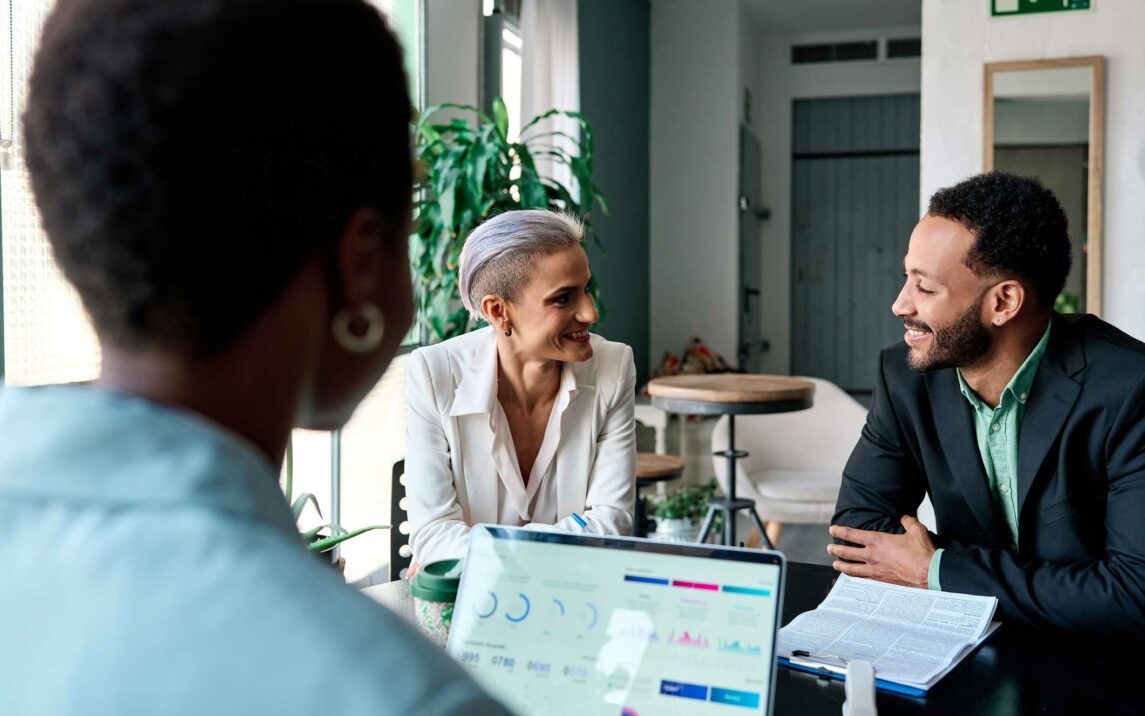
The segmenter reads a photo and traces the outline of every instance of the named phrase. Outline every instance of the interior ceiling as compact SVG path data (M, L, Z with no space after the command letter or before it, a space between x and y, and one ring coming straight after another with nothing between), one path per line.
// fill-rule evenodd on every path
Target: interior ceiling
M759 31L769 35L807 34L812 33L914 26L921 27L921 0L744 0L748 15Z

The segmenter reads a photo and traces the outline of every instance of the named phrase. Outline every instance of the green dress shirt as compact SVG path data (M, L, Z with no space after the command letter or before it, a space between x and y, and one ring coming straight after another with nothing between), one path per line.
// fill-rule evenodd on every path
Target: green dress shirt
M961 392L971 405L977 442L991 493L1005 520L1011 536L1011 548L1016 550L1018 545L1017 484L1019 437L1024 412L1039 365L1047 347L1051 328L1048 324L1043 336L1003 390L998 406L993 408L981 401L965 381L960 370L956 370ZM928 573L929 589L940 590L940 563L943 550L938 548L932 557Z

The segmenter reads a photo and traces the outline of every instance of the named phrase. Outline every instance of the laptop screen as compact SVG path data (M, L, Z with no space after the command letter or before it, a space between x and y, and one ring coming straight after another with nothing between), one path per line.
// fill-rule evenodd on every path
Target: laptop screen
M473 530L451 627L448 650L492 694L518 713L581 716L600 714L632 716L769 713L775 668L775 642L780 614L784 570L783 557L777 553L534 531L481 525Z

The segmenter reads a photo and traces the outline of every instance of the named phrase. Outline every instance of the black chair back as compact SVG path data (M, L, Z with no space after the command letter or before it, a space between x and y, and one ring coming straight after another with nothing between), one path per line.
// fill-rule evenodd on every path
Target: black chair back
M412 560L412 552L409 542L410 525L406 508L405 465L404 459L396 462L393 467L391 481L390 523L392 526L390 534L389 577L390 581L404 578Z

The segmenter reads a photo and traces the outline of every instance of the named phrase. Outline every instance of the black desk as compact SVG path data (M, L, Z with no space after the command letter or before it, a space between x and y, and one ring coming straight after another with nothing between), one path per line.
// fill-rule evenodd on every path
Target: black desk
M1086 716L1145 713L1145 662L1140 645L1117 644L1115 640L1091 642L1064 635L1051 635L1005 623L986 643L930 690L926 698L915 698L879 691L876 700L879 716L898 714L971 714L977 716L1021 714L1079 714ZM779 666L776 685L775 714L839 715L844 698L843 684ZM801 613L815 608L828 594L837 574L831 567L791 562L788 567L783 619L785 625Z

